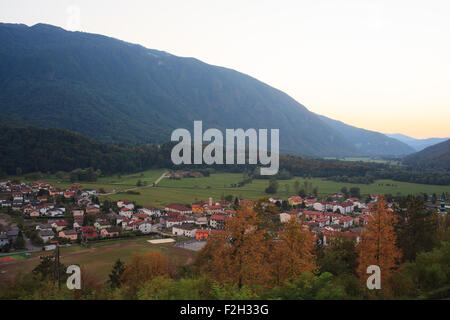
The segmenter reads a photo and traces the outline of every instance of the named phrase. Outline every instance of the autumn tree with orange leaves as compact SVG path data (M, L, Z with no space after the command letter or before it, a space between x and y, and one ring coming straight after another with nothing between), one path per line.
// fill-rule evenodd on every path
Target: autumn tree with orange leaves
M262 284L267 282L269 276L267 264L267 242L264 235L265 232L259 227L260 221L252 206L245 206L238 209L234 217L226 222L225 230L213 233L205 246L199 253L196 264L201 272L208 274L218 281L236 283L240 289L244 285Z
M167 258L159 252L151 252L144 254L135 253L129 263L125 265L125 269L121 277L122 286L126 288L127 294L132 296L138 290L139 286L147 281L159 276L169 275L171 271L171 266Z
M272 243L270 258L271 272L273 279L275 285L282 285L286 280L299 277L302 273L313 272L316 268L316 257L314 252L315 246L313 237L309 230L304 229L302 224L297 222L296 218L291 218L286 224L284 228L280 233L278 239Z
M398 265L402 256L400 249L396 246L397 238L394 227L397 221L397 217L387 209L385 199L381 196L377 203L376 211L372 214L366 227L361 234L361 241L357 248L359 255L359 263L357 271L361 280L365 282L369 276L366 272L368 266L373 265L379 266L381 271L381 285L382 289L388 289L390 280Z

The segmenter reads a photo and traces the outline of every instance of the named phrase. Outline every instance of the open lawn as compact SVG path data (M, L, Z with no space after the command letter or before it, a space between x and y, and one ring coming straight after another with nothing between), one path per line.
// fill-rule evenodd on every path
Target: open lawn
M145 253L153 251L159 252L167 256L174 264L179 265L192 263L195 256L193 252L167 244L155 245L147 242L147 236L137 239L102 242L92 244L90 248L86 248L76 245L66 248L61 248L60 256L62 264L69 265L76 264L81 266L89 275L102 282L106 281L114 263L119 258L126 263L130 261L134 253ZM19 261L9 264L0 264L0 281L12 278L20 273L24 274L32 271L39 263L39 256L44 255L53 254L54 252L48 252L34 253L30 259Z

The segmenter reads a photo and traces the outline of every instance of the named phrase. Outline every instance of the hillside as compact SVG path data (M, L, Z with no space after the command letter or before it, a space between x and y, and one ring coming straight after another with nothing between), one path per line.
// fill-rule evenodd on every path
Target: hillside
M384 134L387 136L398 140L410 146L417 151L421 151L427 147L446 141L450 137L444 138L436 138L418 139L401 134Z
M124 172L133 172L159 165L163 167L170 164L163 161L168 158L169 151L165 152L165 148L157 149L151 146L145 146L130 148L117 146L96 142L79 134L59 129L44 129L31 127L19 128L0 126L1 133L0 140L0 175L10 175L35 172L54 173L58 171L64 171L68 172L78 168L86 168L90 167L101 170L105 174Z
M324 116L318 115L321 120L344 136L357 150L363 154L370 155L386 155L393 156L404 155L412 153L416 150L402 142L378 132L363 129L348 125L340 121L334 120Z
M233 70L209 65L192 58L182 58L163 52L99 35L67 31L53 26L40 24L30 27L24 25L0 24L0 110L3 123L18 125L31 125L47 128L62 128L81 133L102 142L126 144L160 143L169 141L171 132L177 128L192 128L194 120L203 120L203 128L280 128L280 151L315 156L353 156L357 151L342 135L325 124L315 115L284 93L246 75Z
M403 160L404 164L416 167L423 168L443 169L450 170L450 138L448 140L426 148L423 150L408 156Z

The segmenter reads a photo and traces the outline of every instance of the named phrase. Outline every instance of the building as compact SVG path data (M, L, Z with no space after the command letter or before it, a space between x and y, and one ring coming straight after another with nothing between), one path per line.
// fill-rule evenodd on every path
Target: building
M211 228L223 230L225 227L225 223L228 217L228 216L222 214L212 215L209 221L209 224Z
M54 232L51 230L42 230L39 232L39 236L45 244L46 243L48 242L55 237Z
M75 230L71 229L72 230L63 230L58 233L58 237L60 238L64 238L69 240L73 242L77 240L78 236L77 232Z
M303 202L303 200L301 196L292 196L288 198L289 205L293 206L297 206L302 204Z
M174 212L179 213L183 215L192 213L192 210L189 208L185 206L178 204L173 203L168 205L163 209L167 212Z
M101 229L100 233L102 237L115 237L119 236L119 229L115 227L111 227L109 228Z
M195 236L196 240L207 240L209 236L210 232L210 230L204 229L197 229L196 232Z
M172 229L172 234L176 236L182 236L189 237L193 238L196 237L197 226L195 224L185 223L186 224L178 225L174 226Z

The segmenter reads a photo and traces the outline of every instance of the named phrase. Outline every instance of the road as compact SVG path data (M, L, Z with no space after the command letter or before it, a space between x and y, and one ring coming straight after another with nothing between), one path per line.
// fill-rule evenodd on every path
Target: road
M33 245L30 239L24 235L23 234L23 238L25 242L28 252L31 252L42 251L42 247L38 247Z
M126 190L116 191L107 193L99 194L97 195L104 196L116 194L120 192L123 193L128 191L132 191L146 188L150 188L156 186L163 178L167 177L168 172L166 172L162 174L153 184L144 186L131 188Z

